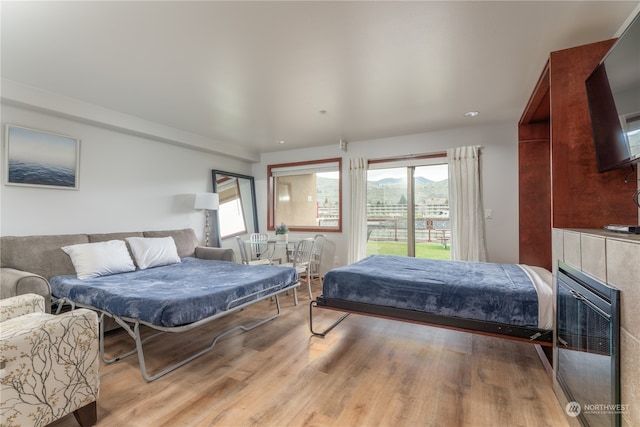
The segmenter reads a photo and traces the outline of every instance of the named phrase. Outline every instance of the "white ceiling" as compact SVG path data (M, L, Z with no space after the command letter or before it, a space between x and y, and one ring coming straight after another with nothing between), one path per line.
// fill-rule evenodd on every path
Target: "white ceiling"
M550 52L613 37L640 2L636 1L527 1L299 2L92 2L1 2L1 78L199 135L209 144L233 144L258 153L338 143L339 138L356 141L464 126L518 120ZM471 120L462 115L473 109L481 113Z

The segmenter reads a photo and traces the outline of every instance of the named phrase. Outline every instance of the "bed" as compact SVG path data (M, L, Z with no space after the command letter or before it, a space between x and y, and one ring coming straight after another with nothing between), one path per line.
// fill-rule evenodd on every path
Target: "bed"
M64 303L96 310L101 313L101 321L105 316L112 317L135 340L136 348L108 361L104 354L104 327L100 333L100 353L104 363L113 363L137 352L143 378L147 381L152 381L211 350L222 337L240 329L244 331L250 330L275 318L280 314L279 294L299 286L296 269L273 266L248 266L226 261L206 260L187 257L174 264L93 278L79 279L74 275L53 276L50 281L53 296ZM252 304L273 297L276 302L276 313L249 326L237 325L217 335L208 347L153 375L148 374L145 362L143 344L165 332L181 332L189 330L240 310ZM146 326L157 331L143 339L140 332L140 326Z
M551 273L544 269L525 265L434 260L384 255L373 255L352 264L331 270L325 275L322 294L310 303L310 328L313 335L324 336L351 313L375 316L430 325L536 343L545 346L552 346L553 298ZM314 330L313 315L315 308L331 309L347 313L323 331Z

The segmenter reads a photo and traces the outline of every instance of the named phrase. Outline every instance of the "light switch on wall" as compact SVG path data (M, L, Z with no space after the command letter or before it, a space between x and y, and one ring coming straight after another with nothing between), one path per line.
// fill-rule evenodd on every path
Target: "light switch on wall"
M493 213L492 209L485 209L485 219L493 219Z

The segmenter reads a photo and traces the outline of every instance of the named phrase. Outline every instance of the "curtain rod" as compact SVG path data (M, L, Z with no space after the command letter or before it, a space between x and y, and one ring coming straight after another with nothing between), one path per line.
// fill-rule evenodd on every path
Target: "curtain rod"
M412 159L424 159L433 158L446 157L448 153L444 152L436 152L438 153L422 154L414 155L410 154L403 156L375 159L368 160L368 163L372 164L379 163L389 162L394 161Z

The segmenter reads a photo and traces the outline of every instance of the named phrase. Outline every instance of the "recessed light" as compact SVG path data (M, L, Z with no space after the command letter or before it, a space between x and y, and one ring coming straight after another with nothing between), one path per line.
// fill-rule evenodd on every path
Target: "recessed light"
M464 114L465 117L474 117L478 116L479 112L477 111L469 111Z
M283 140L279 140L278 143L281 144L285 144L285 141Z

